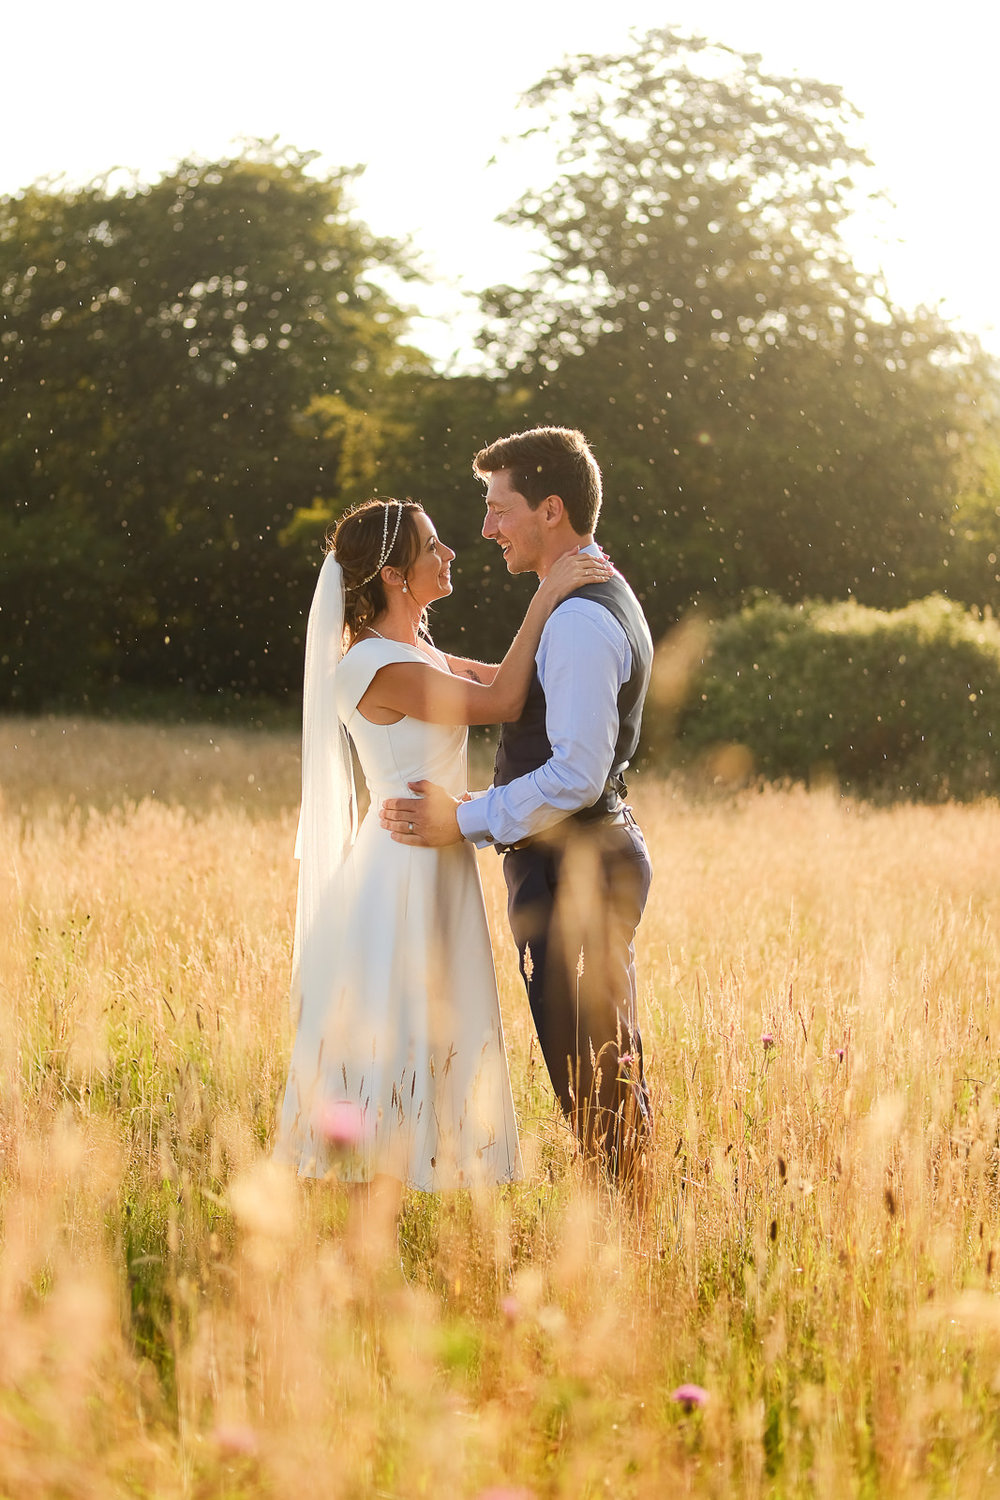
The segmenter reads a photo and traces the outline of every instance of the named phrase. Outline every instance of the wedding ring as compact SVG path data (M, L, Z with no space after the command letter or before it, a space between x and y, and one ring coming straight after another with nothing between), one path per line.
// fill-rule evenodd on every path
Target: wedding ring
M414 831L414 826L411 820L408 824L408 830L410 835L412 835Z

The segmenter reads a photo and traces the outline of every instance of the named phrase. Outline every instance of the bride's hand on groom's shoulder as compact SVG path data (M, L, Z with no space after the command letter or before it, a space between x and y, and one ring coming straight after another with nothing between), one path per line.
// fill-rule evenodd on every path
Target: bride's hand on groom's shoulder
M462 837L457 820L456 811L459 801L441 787L426 780L408 784L417 795L412 798L388 798L380 805L379 818L381 826L390 832L394 841L409 845L438 847L461 842Z
M602 552L598 555L582 553L577 548L562 554L552 565L540 588L546 590L551 594L553 607L573 592L589 584L604 582L613 575L614 569L610 559Z

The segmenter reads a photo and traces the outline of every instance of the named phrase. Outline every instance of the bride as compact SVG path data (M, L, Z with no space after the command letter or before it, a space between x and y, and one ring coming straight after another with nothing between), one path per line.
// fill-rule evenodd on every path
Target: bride
M408 794L408 783L429 779L461 797L466 791L466 726L516 719L525 699L543 624L565 595L611 571L603 559L567 552L539 587L508 653L498 668L449 656L435 648L426 629L426 607L451 593L450 566L453 556L418 503L371 500L340 520L320 574L308 622L303 712L302 803L296 852L300 862L292 985L300 1016L279 1125L277 1153L306 1177L323 1177L336 1161L341 1180L432 1190L511 1181L522 1172L489 933L474 848L466 842L439 849L402 846L378 825L377 808L384 798ZM349 735L364 775L373 811L358 826Z

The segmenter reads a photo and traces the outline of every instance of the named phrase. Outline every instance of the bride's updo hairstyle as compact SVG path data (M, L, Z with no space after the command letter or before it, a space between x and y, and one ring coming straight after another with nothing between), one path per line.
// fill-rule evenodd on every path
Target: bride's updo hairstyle
M381 575L382 567L393 566L405 575L419 553L420 541L414 517L424 509L417 502L373 499L364 502L346 513L327 540L327 550L334 553L343 573L345 600L345 626L351 640L387 607L386 591Z

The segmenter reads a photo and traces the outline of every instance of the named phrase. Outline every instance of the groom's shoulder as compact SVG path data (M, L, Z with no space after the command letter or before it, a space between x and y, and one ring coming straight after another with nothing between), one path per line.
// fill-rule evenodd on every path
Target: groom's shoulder
M567 596L553 611L543 633L542 653L547 657L552 650L571 653L574 658L592 656L594 663L604 659L609 647L617 656L628 650L630 632L625 621L636 618L622 590L608 588L609 580L599 585L589 586Z
M600 582L585 585L568 596L558 608L561 609L574 601L587 601L615 614L624 608L629 614L644 617L644 612L640 601L626 578L616 570L610 577Z

